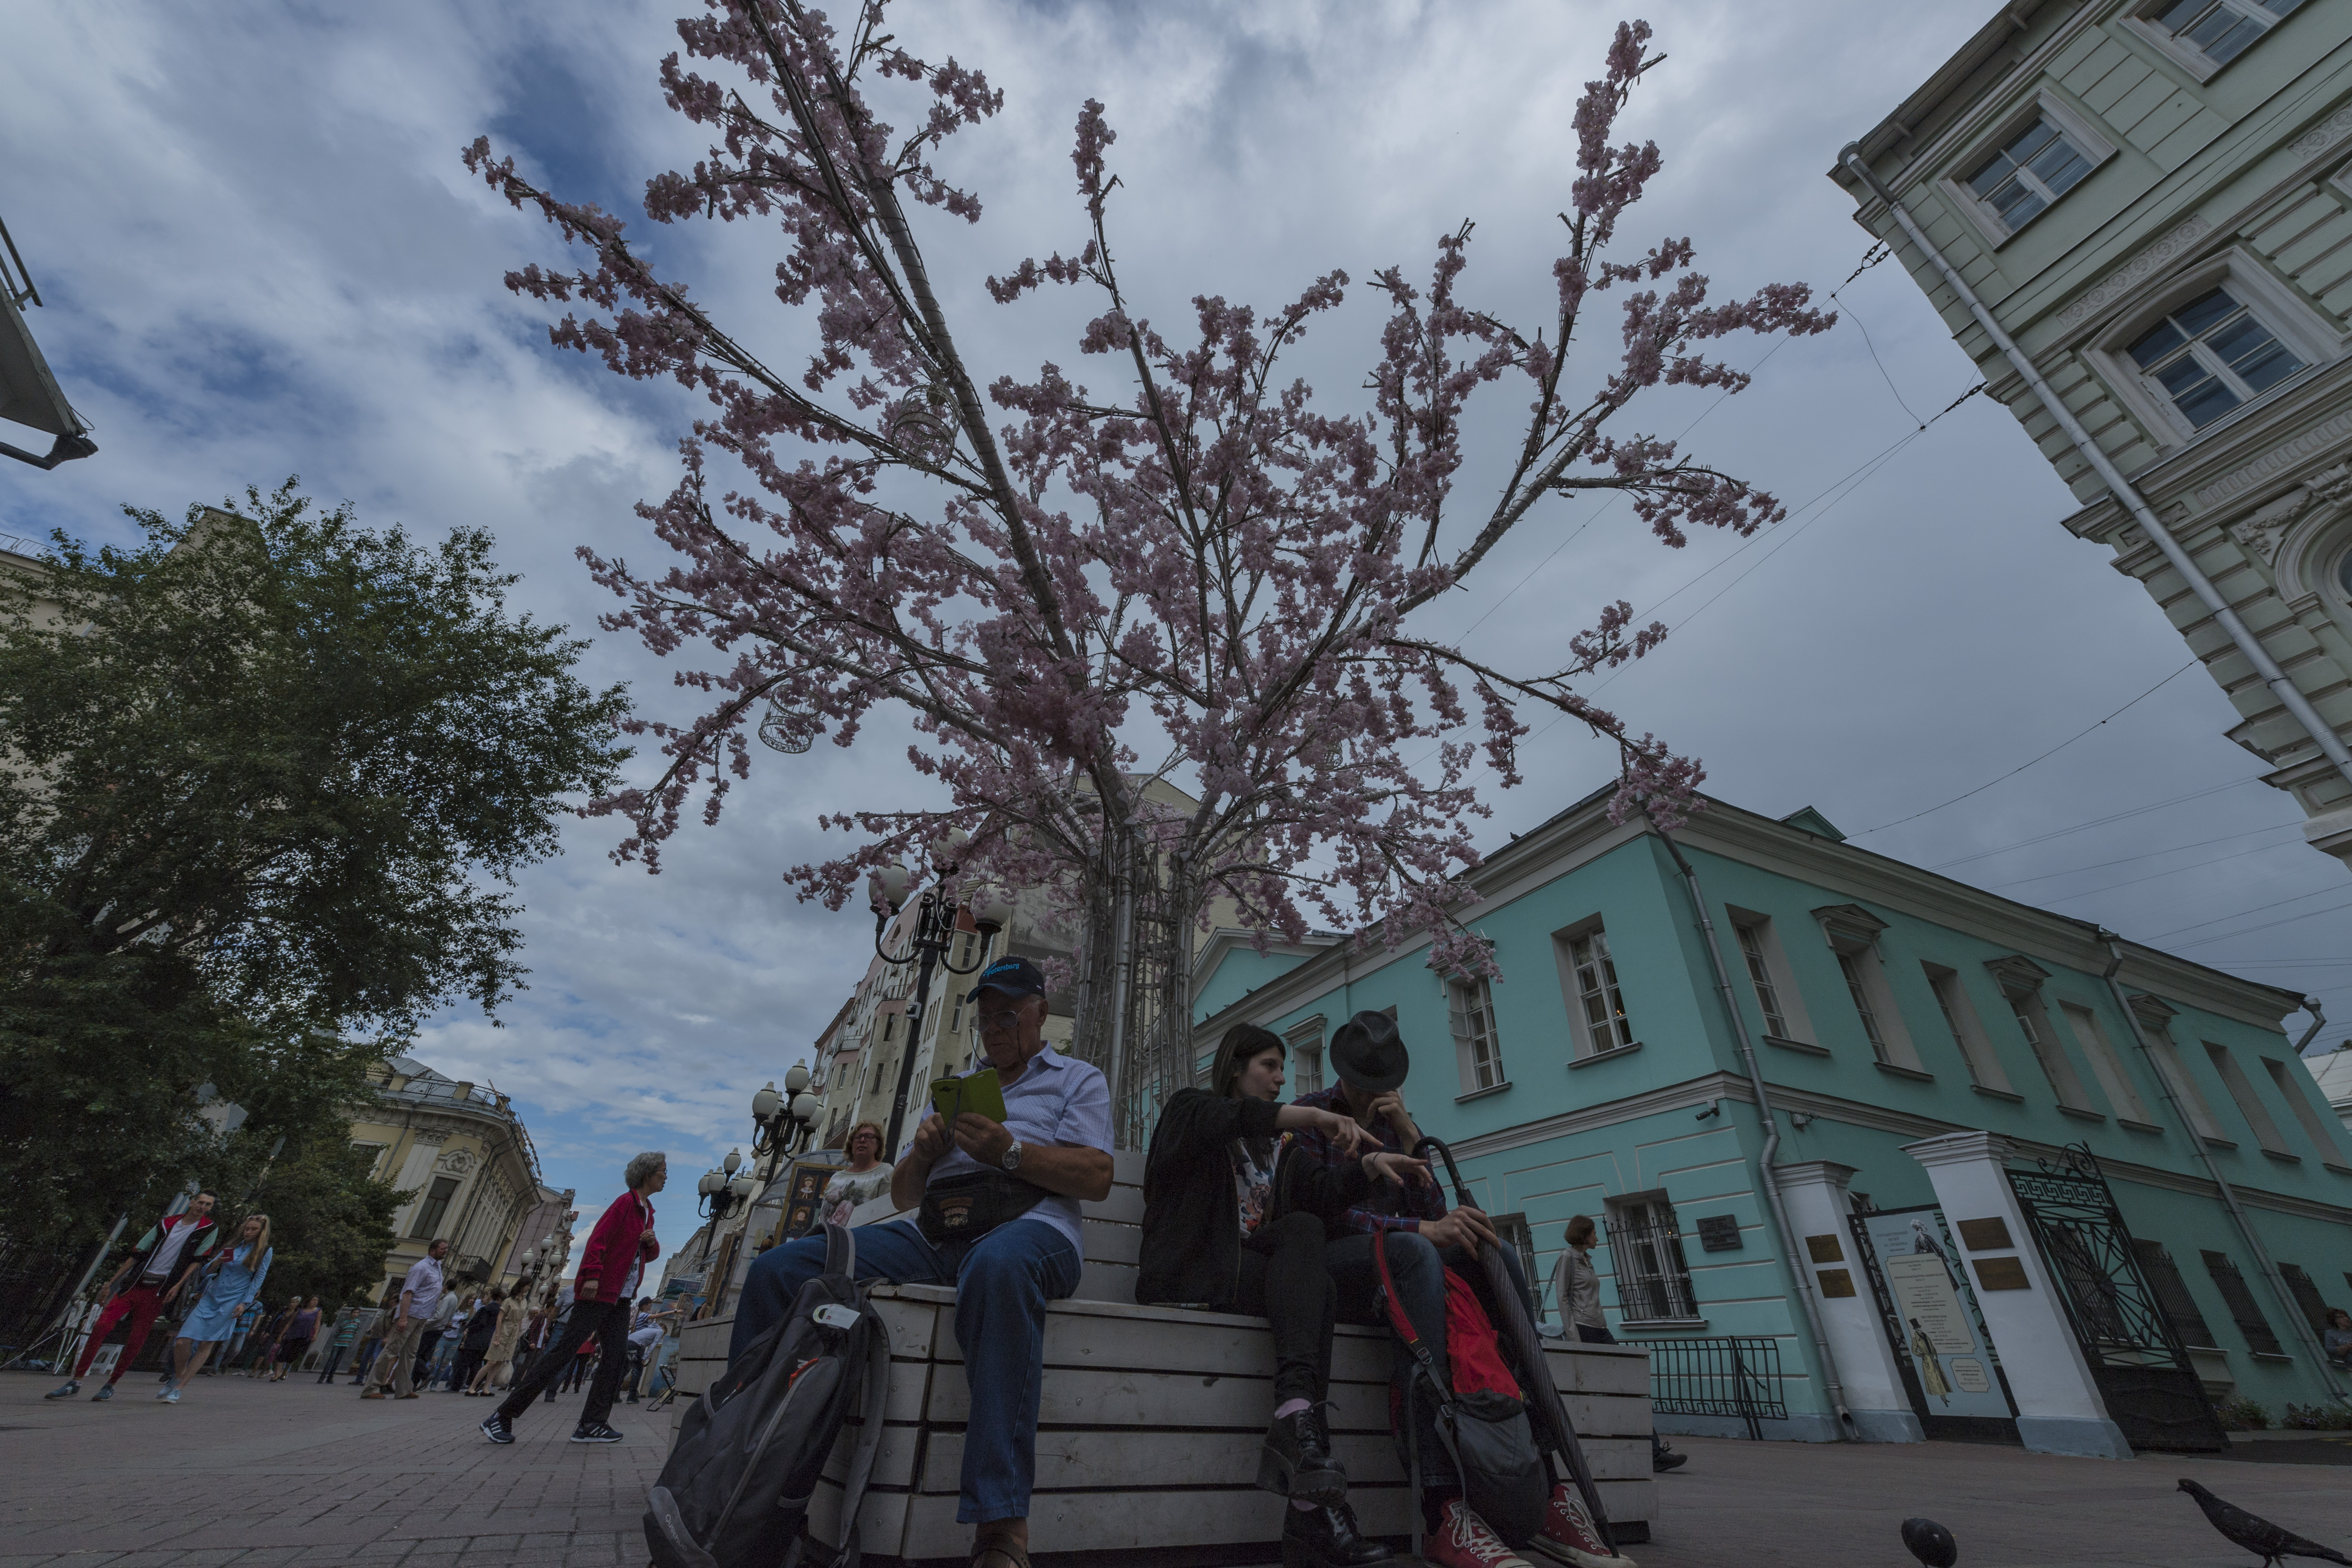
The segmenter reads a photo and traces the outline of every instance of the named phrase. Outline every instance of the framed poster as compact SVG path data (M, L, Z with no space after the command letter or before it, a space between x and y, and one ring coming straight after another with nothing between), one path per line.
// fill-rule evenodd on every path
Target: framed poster
M821 1220L821 1201L825 1185L842 1168L831 1161L811 1161L795 1162L788 1171L782 1221L770 1245L778 1245L808 1235Z
M1853 1215L1856 1234L1866 1242L1890 1340L1915 1374L1922 1417L2007 1420L2014 1416L2005 1384L1938 1207L1930 1206Z

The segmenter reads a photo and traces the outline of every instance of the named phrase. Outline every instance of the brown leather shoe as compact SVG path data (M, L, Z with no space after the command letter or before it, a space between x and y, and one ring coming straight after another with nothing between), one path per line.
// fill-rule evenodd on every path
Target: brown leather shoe
M387 1394L382 1389L370 1389L362 1393L360 1397L365 1400L379 1400L386 1398Z
M412 1392L394 1396L399 1399L414 1399L421 1396L417 1392Z

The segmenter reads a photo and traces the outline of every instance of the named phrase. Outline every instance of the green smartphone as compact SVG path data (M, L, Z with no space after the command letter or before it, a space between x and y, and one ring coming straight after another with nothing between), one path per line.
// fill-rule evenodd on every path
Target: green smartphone
M936 1079L930 1085L932 1105L944 1121L951 1126L958 1115L968 1110L1002 1124L1007 1114L999 1075L993 1067L985 1067L969 1075Z

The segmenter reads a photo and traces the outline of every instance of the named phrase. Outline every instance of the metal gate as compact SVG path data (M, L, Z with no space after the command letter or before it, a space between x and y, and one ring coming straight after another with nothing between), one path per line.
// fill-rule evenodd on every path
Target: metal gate
M2187 1353L2137 1260L2133 1241L2096 1160L2085 1144L2063 1149L2057 1161L2037 1161L2037 1170L2007 1173L2111 1418L2135 1450L2223 1451L2229 1444Z

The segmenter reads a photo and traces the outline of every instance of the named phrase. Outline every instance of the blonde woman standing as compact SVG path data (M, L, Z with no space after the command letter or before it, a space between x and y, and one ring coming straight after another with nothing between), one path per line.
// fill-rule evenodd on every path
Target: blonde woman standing
M229 1337L240 1310L257 1299L273 1259L268 1215L256 1213L244 1218L234 1242L221 1249L201 1276L202 1294L173 1345L174 1373L157 1397L159 1402L174 1404L214 1350Z

